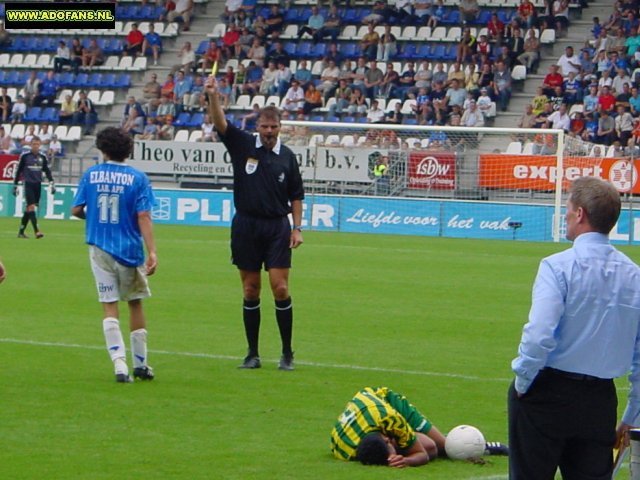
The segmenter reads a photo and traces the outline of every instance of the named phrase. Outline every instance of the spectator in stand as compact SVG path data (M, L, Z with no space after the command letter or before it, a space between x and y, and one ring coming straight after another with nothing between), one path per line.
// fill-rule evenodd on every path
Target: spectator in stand
M323 27L317 32L317 38L321 40L327 37L330 37L332 42L337 42L337 39L341 32L341 26L342 20L336 3L332 3L330 7L328 12L327 17L324 21Z
M351 88L348 85L347 79L341 78L337 87L334 94L335 103L332 104L329 108L329 116L340 116L348 107L352 92Z
M351 76L350 76L352 88L355 88L361 90L361 93L366 94L365 80L365 76L368 70L366 63L366 59L363 57L358 57L356 66L352 72Z
M171 73L174 73L180 70L184 71L186 74L192 72L196 63L195 53L191 46L191 42L186 41L181 49L178 54L178 58L180 59L180 63L175 65L171 67Z
M626 41L626 37L622 28L616 28L611 30L616 34L612 36L608 36L607 46L607 50L610 54L614 52L620 55L624 55L626 49L625 45Z
M375 25L381 23L385 18L387 5L384 0L375 0L372 8L371 13L362 18L363 24L371 24Z
M298 65L298 67L293 75L293 76L299 83L304 90L312 79L312 75L311 71L307 67L307 60L301 60Z
M338 84L338 80L340 75L340 70L336 64L334 60L329 60L329 64L322 72L320 76L320 83L316 86L316 90L320 92L324 96L325 100L332 95L334 91Z
M175 136L175 128L172 122L174 120L170 117L167 117L164 122L164 123L160 125L158 132L158 140L172 141Z
M125 118L128 116L131 109L135 109L140 117L144 117L145 115L144 109L143 109L141 103L136 100L135 96L131 95L127 97L127 103L125 104L123 116Z
M77 108L76 103L73 99L71 95L67 94L63 100L60 107L59 114L59 123L63 125L68 125L72 123L74 114Z
M472 35L469 27L464 27L461 37L457 45L456 52L456 63L465 63L470 61L476 50L476 37Z
M165 82L162 85L160 91L160 95L168 97L170 101L173 101L174 95L174 89L175 83L173 74L169 73L166 78Z
M214 125L209 115L205 113L203 122L201 125L201 136L195 141L202 142L216 142L217 138Z
M104 64L105 60L105 56L103 51L98 44L95 38L91 38L88 48L83 48L81 60L83 68L91 70L96 66L100 66ZM150 23L149 28L153 31L153 23Z
M402 124L404 116L402 112L402 104L398 102L395 105L393 110L389 114L385 115L384 123L398 124Z
M4 21L0 21L0 51L6 51L7 47L9 47L12 43L12 41L9 33L4 27Z
M559 65L551 65L549 68L549 72L544 78L542 86L544 91L545 95L549 96L553 94L556 86L562 86L564 80L562 76L559 72Z
M244 115L241 122L241 129L248 131L254 131L256 128L257 119L259 115L260 111L260 107L258 104L254 104L250 113Z
M378 44L380 43L380 38L379 34L375 31L373 23L369 23L367 31L362 38L359 44L360 48L362 52L363 56L370 60L376 59L377 57Z
M41 141L41 146L40 148L42 153L46 154L52 139L53 133L51 126L47 123L44 123L39 127L37 135Z
M590 113L596 116L599 106L599 102L598 89L597 84L593 84L588 87L589 93L583 97L583 112L585 116Z
M630 138L631 138L634 125L634 120L632 116L622 104L617 107L617 114L614 121L615 129L615 135L616 139L620 144L621 146L626 147Z
M55 72L51 70L47 72L45 79L41 83L38 95L33 99L33 106L43 106L44 103L51 107L54 103L58 92L60 88L59 82L55 79Z
M638 28L632 28L625 42L626 52L627 57L633 58L635 54L640 48L640 32Z
M316 89L313 83L309 83L309 84L305 93L305 101L303 107L303 114L308 115L313 110L322 107L322 93Z
M570 129L570 118L567 111L567 104L562 103L559 108L547 117L547 120L553 129L562 129L567 133Z
M395 70L392 62L388 62L386 67L386 71L383 78L382 82L380 83L379 94L380 95L387 99L390 98L399 98L398 89L400 77L399 73Z
M276 83L277 90L276 94L281 97L284 96L290 87L292 78L293 76L291 71L288 66L288 62L285 63L284 59L279 61L275 63L277 64Z
M535 124L536 118L535 114L533 113L533 109L531 104L527 104L525 107L525 111L516 124L518 128L534 128Z
M605 111L611 114L614 110L615 105L616 101L615 97L610 93L609 87L605 86L601 88L601 92L598 98L599 109L598 110L601 115Z
M530 0L521 0L520 4L517 9L516 13L516 17L520 25L529 29L534 28L537 24L537 12L535 7Z
M147 117L143 132L139 134L136 134L134 138L137 140L156 140L158 135L158 127L156 123L156 119L152 117Z
M549 96L549 101L552 105L554 111L557 111L562 103L564 103L564 93L562 87L555 87L553 94Z
M599 78L602 74L602 72L611 70L612 64L605 50L600 50L595 56L592 61L596 67L596 74Z
M373 99L371 103L371 108L368 110L366 118L368 123L384 123L384 111L379 108L379 103L377 99Z
M12 153L15 148L15 145L10 135L6 134L4 126L0 125L0 154L8 154Z
M432 113L431 99L428 94L428 89L425 87L420 87L416 95L416 103L411 105L411 110L415 113L418 124L422 125L426 124Z
M291 85L288 89L284 97L283 109L292 112L301 112L304 106L305 98L305 93L303 89L300 85L299 81L294 78L291 82Z
M398 51L397 44L397 40L395 36L391 32L391 25L388 24L384 26L384 33L380 36L377 51L377 57L376 57L378 61L387 62L391 59L394 58Z
M33 137L36 136L35 125L31 124L27 126L25 133L21 139L20 140L20 145L22 149L29 148L31 144Z
M478 109L482 112L485 117L485 119L488 118L493 106L493 102L489 94L488 88L484 87L480 89L480 94L477 99L477 103ZM531 104L526 106L531 107Z
M238 15L241 10L242 12L243 4L243 0L225 0L224 12L221 16L222 20L226 23L234 22Z
M481 58L490 58L492 51L492 47L486 34L482 34L484 35L480 35L476 44L475 53L472 57L471 63L479 65L483 64Z
M635 117L640 117L640 97L639 90L637 86L633 86L631 89L631 95L629 99L630 113Z
M467 93L465 89L460 87L460 83L458 79L452 79L450 86L447 90L443 103L444 108L448 112L450 112L453 106L458 106L462 108L464 102L466 97Z
M460 15L463 25L465 25L468 23L475 23L477 19L480 9L477 0L461 0L459 7Z
M582 102L582 92L581 83L575 72L570 72L567 78L564 80L562 90L564 94L564 103L571 105Z
M263 71L262 67L258 66L254 61L251 61L247 69L245 82L243 86L243 94L255 95L258 91L262 81Z
M518 62L526 67L528 72L532 72L535 64L537 65L540 55L540 43L536 36L535 30L529 29L527 38L524 43L523 52L516 58Z
M229 109L232 90L231 85L228 84L226 78L222 78L218 80L218 94L221 106L225 109ZM206 106L206 104L203 97L203 105Z
M347 114L353 116L361 116L366 114L368 106L366 102L366 99L361 90L356 88L352 88L352 92L349 100L349 104L347 107Z
M64 66L71 66L71 54L69 48L63 40L60 40L53 61L54 72L58 73L62 72Z
M133 23L130 32L126 35L125 43L122 54L131 56L135 57L142 53L142 48L144 41L144 37L143 33L139 29L137 23Z
M291 62L291 58L289 54L284 49L284 44L280 41L274 41L272 47L269 52L265 58L266 62L273 61L277 67L279 63L283 63L288 68Z
M512 86L511 74L505 67L504 62L497 61L496 66L496 70L494 74L494 91L499 107L503 112L507 110L509 101L511 96Z
M556 36L559 38L565 36L567 32L569 24L569 0L555 0L553 3L553 12L554 20L556 31Z
M87 96L86 91L81 91L76 105L76 110L73 116L73 125L80 125L83 129L85 135L90 135L93 128L97 122L97 117L93 103Z
M72 39L72 43L70 49L70 64L71 68L76 75L78 74L80 66L82 65L83 52L84 50L81 44L79 39L76 37Z
M27 110L27 105L25 104L23 96L18 95L16 102L11 106L11 113L9 119L12 125L18 123L22 123ZM3 118L3 122L7 122L7 118ZM4 102L1 102L0 105L4 104Z
M583 131L581 136L583 140L593 143L597 141L598 122L593 113L585 114L585 127Z
M452 69L449 72L447 76L447 80L445 83L445 87L450 87L453 81L453 80L457 80L460 86L464 85L465 79L465 74L463 70L462 71L462 66L460 62L455 62Z
M227 45L227 40L225 40L226 34L223 38L223 44L222 48L224 58L236 58L240 60L246 58L254 40L254 36L248 28L244 27L239 33L234 35L238 39ZM230 33L228 29L226 33Z
M168 17L169 13L175 10L176 6L176 5L174 0L160 0L160 3L162 3L163 10L161 14L160 15L159 14L158 21L166 22Z
M238 29L241 30L246 27L246 28L250 28L252 23L252 16L248 15L244 9L242 9L237 13L235 20L231 23L235 24ZM251 0L256 1L258 0Z
M618 68L616 76L613 78L611 88L612 94L617 95L622 92L624 84L629 85L633 82L629 76L628 76L626 71L622 68Z
M443 20L446 13L443 0L436 0L435 8L432 14L427 21L427 26L433 29L437 27Z
M568 46L565 48L565 52L558 60L556 65L560 68L558 73L566 77L570 72L574 72L576 74L580 73L581 69L581 64L578 58L574 55L574 51L572 46Z
M0 120L6 123L10 117L12 113L12 101L11 97L7 93L7 88L3 86L0 90ZM26 111L26 105L25 108Z
M37 76L37 72L34 70L32 70L29 75L23 87L23 95L26 103L28 107L33 105L33 101L38 94L40 86L40 81Z
M174 88L174 100L173 100L176 105L176 115L178 115L183 111L184 107L185 96L191 93L192 82L191 77L185 76L185 72L181 70L177 72L176 77Z
M189 31L192 14L193 14L194 6L193 0L175 0L175 9L167 13L167 21L170 22L178 21L178 19L182 19L182 31Z
M277 90L277 71L275 63L273 61L269 61L267 67L263 72L262 79L259 89L259 93L265 95L270 95Z
M159 55L162 51L162 39L159 34L155 30L154 22L150 22L149 25L147 34L145 34L142 49L143 54L146 56L152 56L154 65L158 64Z
M155 112L159 104L161 92L161 85L157 82L157 73L151 73L149 81L144 85L143 90L143 98L145 102L147 112L150 113Z
M204 82L203 77L198 75L194 79L193 83L190 89L189 93L185 94L183 101L183 104L186 109L190 111L199 110L204 111L206 108L206 97L204 94ZM227 78L225 77L224 92L219 94L226 97L227 108L233 95L233 84L228 82Z
M266 49L262 44L260 38L254 38L253 43L247 54L247 58L254 62L256 66L263 68L266 55Z
M511 35L507 38L506 45L509 50L509 55L510 65L515 65L518 56L524 52L524 45L525 41L522 36L522 31L517 25L513 30Z
M580 55L579 59L580 65L580 74L583 80L586 80L589 76L593 74L595 70L595 66L592 60L590 50L589 48L583 48Z
M484 127L484 117L482 113L478 108L475 100L471 100L469 104L469 108L464 110L460 122L462 126L474 128L475 127Z
M571 120L570 125L570 132L575 134L579 137L581 137L583 132L585 128L585 121L584 116L582 112L575 112Z
M407 99L411 91L415 88L416 81L416 77L415 64L413 61L408 61L405 65L405 70L401 74L398 83L397 91L401 99Z
M333 60L335 62L336 66L340 67L345 61L344 56L340 52L337 43L333 42L328 44L323 61L323 67L327 67L329 60Z
M212 67L215 62L221 62L220 49L219 49L215 39L212 38L209 42L207 49L202 56L201 60L202 64L202 71L206 73L210 72Z
M364 79L364 86L366 90L366 98L372 99L378 95L380 90L380 86L384 78L384 74L377 66L377 62L373 60L369 62L369 69L366 71Z
M280 9L281 8L277 5L272 5L269 16L266 20L266 26L265 33L268 35L273 35L274 32L278 32L281 33L284 27L284 15Z
M417 19L417 24L422 25L426 25L428 21L429 17L433 15L433 0L413 0L413 16Z
M160 103L157 110L156 118L157 122L161 125L165 123L167 118L171 118L172 121L176 114L176 110L175 105L168 97L163 95L160 100Z
M609 115L609 111L605 110L601 110L598 122L598 128L596 136L596 142L608 146L610 146L615 139L616 134L615 131L615 122L613 118Z
M311 14L308 19L306 25L301 27L298 34L298 40L302 39L303 35L307 34L312 37L314 45L316 44L321 40L320 33L324 25L324 17L320 13L319 9L317 5L313 5L311 8Z
M611 89L613 82L613 78L610 76L610 72L611 71L607 70L603 72L600 78L597 83L599 89L600 89L605 86Z

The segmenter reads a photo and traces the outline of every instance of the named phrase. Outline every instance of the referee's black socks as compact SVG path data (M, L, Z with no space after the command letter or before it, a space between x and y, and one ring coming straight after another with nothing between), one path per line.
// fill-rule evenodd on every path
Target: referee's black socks
M248 355L258 357L259 355L258 345L260 324L261 319L260 312L260 300L247 300L245 299L243 303L243 319L246 337L248 344L249 351Z
M28 224L30 217L30 212L26 211L25 211L22 216L20 228L19 233L24 234L26 228Z
M287 355L292 353L292 330L293 314L291 297L284 300L275 300L276 316L282 343L282 354Z

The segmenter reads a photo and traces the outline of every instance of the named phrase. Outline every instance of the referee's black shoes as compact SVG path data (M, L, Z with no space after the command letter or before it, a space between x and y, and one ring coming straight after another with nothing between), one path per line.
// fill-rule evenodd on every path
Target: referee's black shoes
M256 369L261 368L261 363L260 358L261 357L257 356L247 355L249 356L245 357L242 364L238 366L238 368L245 369Z
M154 379L154 375L153 370L152 368L148 366L143 366L145 367L140 367L134 368L133 373L133 377L141 380L149 380L149 381Z
M293 357L293 352L290 353L282 355L279 362L279 369L282 370L290 371L294 370Z
M485 455L496 455L509 456L509 450L508 446L503 444L499 442L486 442L485 447Z

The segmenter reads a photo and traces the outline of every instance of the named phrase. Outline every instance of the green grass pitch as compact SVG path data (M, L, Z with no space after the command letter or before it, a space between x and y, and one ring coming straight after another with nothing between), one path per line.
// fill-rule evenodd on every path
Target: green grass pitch
M422 468L400 470L336 461L329 452L329 429L351 395L364 385L386 385L407 395L443 432L464 423L480 427L488 440L506 441L506 391L512 377L510 367L529 308L531 287L540 258L568 245L304 232L305 243L295 254L290 286L294 304L294 345L297 369L293 372L278 372L279 340L269 288L262 295L261 371L244 371L235 369L245 353L239 277L229 261L228 229L155 225L160 268L150 280L153 297L146 302L151 364L158 375L153 383L115 384L101 332L101 310L96 298L81 221L41 221L45 239L15 239L19 219L3 217L0 221L0 254L8 270L8 278L0 287L0 358L2 374L0 401L0 477L6 479L389 479L506 479L507 459L488 457L485 466L439 459ZM625 381L618 381L621 410L626 400ZM128 344L127 315L120 316ZM625 251L639 261L638 250L626 247Z

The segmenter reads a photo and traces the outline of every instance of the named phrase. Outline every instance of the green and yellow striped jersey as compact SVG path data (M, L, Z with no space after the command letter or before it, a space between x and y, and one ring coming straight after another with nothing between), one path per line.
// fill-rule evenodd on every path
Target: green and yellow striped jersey
M363 437L372 432L379 432L395 439L400 448L407 448L412 446L416 439L414 428L410 425L405 417L388 401L394 398L401 398L403 402L421 417L420 428L428 431L432 425L411 405L405 399L385 387L374 388L367 387L357 393L347 405L344 411L339 417L331 432L331 450L338 459L351 460L356 457L356 449Z

